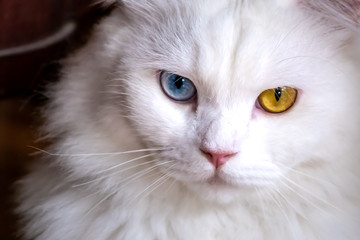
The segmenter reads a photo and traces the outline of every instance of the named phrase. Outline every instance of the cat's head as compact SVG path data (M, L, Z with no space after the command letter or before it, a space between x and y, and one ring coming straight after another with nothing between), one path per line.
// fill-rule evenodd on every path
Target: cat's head
M119 6L126 17L126 28L113 29L114 34L108 44L109 49L120 52L111 88L112 95L122 95L120 107L127 106L122 113L129 118L146 147L171 147L155 157L163 172L179 180L205 197L227 201L240 194L245 189L279 187L280 183L291 179L294 169L309 174L324 165L330 165L341 159L345 161L354 157L348 147L353 138L351 129L357 122L359 112L355 109L359 100L354 94L358 83L354 81L354 71L343 55L343 49L357 25L358 15L354 15L355 10L350 12L350 5L358 6L358 1L345 1L344 5L332 1L320 1L309 4L305 1L276 1L195 1L123 1ZM339 22L331 10L338 10L343 18ZM113 82L119 82L118 87L114 86Z

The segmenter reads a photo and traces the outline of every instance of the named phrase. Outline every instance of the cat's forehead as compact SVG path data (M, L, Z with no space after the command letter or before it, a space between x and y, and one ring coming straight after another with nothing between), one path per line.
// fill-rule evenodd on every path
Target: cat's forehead
M179 1L175 4L171 5L169 9L158 16L153 17L153 22L149 21L142 30L143 37L140 44L136 44L136 48L143 48L136 50L138 59L144 58L144 63L153 68L177 73L193 80L195 84L205 89L213 89L213 95L223 90L228 92L251 91L257 91L284 85L291 85L292 78L291 73L281 68L285 59L302 54L299 50L306 48L295 48L300 43L306 46L306 39L298 33L302 31L297 24L297 18L286 10L280 8L275 11L278 15L273 15L274 11L268 11L270 7L274 7L271 2L265 1L260 4L256 0L250 4L242 1L203 1L182 3Z
M283 23L282 21L286 21L287 14L282 15L281 11L279 11L279 18L271 16L267 13L266 7L262 6L249 6L246 8L233 8L231 5L226 8L221 10L213 15L208 15L208 21L199 29L198 62L197 69L193 69L199 73L198 78L203 79L213 85L219 84L226 85L226 89L248 88L252 85L254 89L268 87L276 87L277 84L291 84L291 79L288 79L286 72L282 67L282 60L301 54L301 48L297 48L299 35L296 31L292 32L291 28L296 28L296 21ZM301 39L302 44L306 46L306 39Z

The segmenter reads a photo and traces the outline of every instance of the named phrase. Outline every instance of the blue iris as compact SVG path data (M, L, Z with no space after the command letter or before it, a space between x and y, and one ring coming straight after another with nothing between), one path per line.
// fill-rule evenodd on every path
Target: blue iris
M165 92L167 96L177 101L180 101L185 102L191 100L196 94L196 89L194 85L191 80L182 76L175 74L169 72L163 71L160 76L160 80L163 91Z

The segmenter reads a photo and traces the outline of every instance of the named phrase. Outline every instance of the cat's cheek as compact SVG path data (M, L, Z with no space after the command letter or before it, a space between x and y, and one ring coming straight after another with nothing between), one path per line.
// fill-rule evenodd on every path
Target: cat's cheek
M259 101L256 101L254 106L252 110L251 119L252 120L256 119L263 114L263 111L259 103L257 102Z
M194 145L190 144L190 140L182 142L178 141L172 145L175 146L173 150L163 152L158 159L159 163L167 163L162 166L162 171L167 173L175 178L184 182L200 182L205 181L214 174L214 170L212 165L208 161Z

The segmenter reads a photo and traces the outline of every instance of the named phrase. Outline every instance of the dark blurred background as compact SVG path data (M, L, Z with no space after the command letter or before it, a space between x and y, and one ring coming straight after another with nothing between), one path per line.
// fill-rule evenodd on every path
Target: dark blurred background
M28 146L44 147L45 143L38 140L37 129L43 122L38 110L46 103L46 97L42 94L46 85L57 80L60 67L59 61L71 52L82 46L86 41L91 33L92 26L103 16L111 12L110 8L105 9L93 4L91 0L0 0L0 240L12 240L17 239L17 218L12 212L15 206L13 199L14 190L13 185L27 170L36 159L30 155L35 150Z

